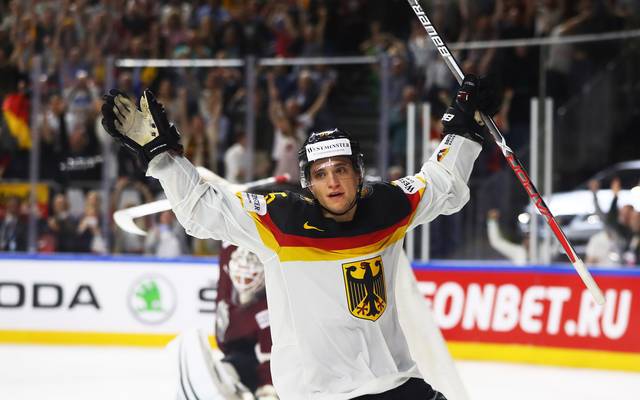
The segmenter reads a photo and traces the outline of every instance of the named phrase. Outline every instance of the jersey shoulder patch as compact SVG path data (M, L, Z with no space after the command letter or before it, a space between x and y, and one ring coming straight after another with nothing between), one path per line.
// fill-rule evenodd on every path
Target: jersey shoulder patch
M265 215L267 212L267 202L266 197L262 195L244 192L241 192L240 195L242 202L243 207L246 211L256 213L261 216Z
M423 189L426 185L424 181L420 179L416 176L408 176L392 181L391 184L400 188L404 193L408 194L412 194L416 193L421 189Z
M269 315L268 310L266 309L255 314L255 318L258 325L260 329L265 329L270 326Z

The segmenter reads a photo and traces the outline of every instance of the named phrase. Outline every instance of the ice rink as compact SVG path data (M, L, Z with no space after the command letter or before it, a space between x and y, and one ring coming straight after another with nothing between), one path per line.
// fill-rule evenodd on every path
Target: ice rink
M0 400L123 400L127 399L162 400L173 400L172 366L163 350L154 348L20 346L1 345L0 350ZM482 362L458 362L459 369L472 400L600 400L605 399L636 400L640 391L640 374L618 372Z

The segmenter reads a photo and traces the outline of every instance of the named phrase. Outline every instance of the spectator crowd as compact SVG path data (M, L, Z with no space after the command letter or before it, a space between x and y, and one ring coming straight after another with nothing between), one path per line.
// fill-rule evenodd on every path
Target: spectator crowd
M603 230L590 237L586 249L586 262L591 265L610 266L631 266L640 264L640 210L635 210L632 204L620 204L620 194L622 190L622 183L620 178L614 178L610 185L610 190L613 197L610 204L606 205L609 210L605 213L602 209L598 194L601 188L600 182L596 180L589 181L589 189L592 193L594 208L599 221L603 224Z
M28 213L37 212L39 251L110 253L143 253L167 256L196 253L205 254L215 250L185 237L170 212L140 222L150 233L145 239L118 230L107 216L115 210L155 200L160 192L157 183L147 180L133 159L114 145L100 124L101 95L112 85L136 99L145 87L151 87L180 131L187 158L234 183L283 173L298 179L297 151L311 129L335 126L342 116L331 103L345 104L354 91L376 98L381 74L376 65L356 72L326 65L259 68L254 103L256 128L253 171L247 171L246 94L244 69L239 67L192 68L108 68L108 58L241 59L248 57L311 57L353 55L388 55L390 62L389 93L389 160L395 174L405 164L406 106L413 101L430 101L434 107L431 137L437 141L441 131L438 122L455 82L404 0L198 0L194 1L108 0L0 0L0 176L3 181L28 182L31 154L37 154L39 180L48 183L50 201L43 208L30 205L28 199L0 193L0 251L26 251ZM557 36L617 30L633 25L640 11L635 1L621 0L432 0L423 2L433 23L448 42ZM515 150L528 144L529 100L538 90L538 48L524 47L459 51L456 55L466 73L494 76L503 92L503 105L495 120ZM566 101L618 47L582 44L551 46L546 65L548 87L557 101ZM502 168L495 153L485 153L477 172L486 175ZM30 115L35 100L41 105L39 115ZM38 80L40 99L34 99L34 79ZM38 60L41 74L32 76Z

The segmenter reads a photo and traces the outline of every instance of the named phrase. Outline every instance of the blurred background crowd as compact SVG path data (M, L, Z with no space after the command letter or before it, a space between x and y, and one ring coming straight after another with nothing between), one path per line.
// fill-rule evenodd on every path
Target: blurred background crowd
M245 71L240 67L190 68L115 68L113 83L109 81L108 59L234 59L274 57L387 56L390 62L387 172L370 169L371 174L389 179L405 173L408 103L429 102L432 107L431 140L440 139L440 119L456 83L404 0L198 0L194 1L108 0L44 1L0 0L0 177L5 188L1 193L0 251L27 251L27 215L37 213L38 252L134 253L167 256L216 253L216 245L187 238L169 211L137 222L150 233L145 237L126 234L99 211L107 206L111 211L155 200L162 193L156 181L147 179L131 158L112 143L100 125L101 98L109 83L137 99L146 87L151 87L180 131L187 156L197 165L203 166L233 182L285 173L298 178L297 151L309 131L339 126L361 139L367 157L377 157L377 113L380 91L380 72L377 66L294 66L260 67L254 96L256 115L253 171L247 172L247 156ZM496 121L510 144L526 161L529 141L530 98L536 96L542 80L569 127L557 140L558 151L581 150L571 161L559 160L555 188L570 189L609 163L638 157L639 140L631 132L640 120L637 102L610 101L631 90L624 78L616 87L610 80L621 71L637 77L638 40L554 45L545 49L523 46L455 51L464 72L492 76L504 99ZM432 0L422 2L434 25L448 43L524 38L554 37L635 29L640 25L640 3L633 0ZM492 144L487 142L470 184L476 196L466 211L432 226L432 257L499 257L489 249L485 220L501 222L503 238L521 247L522 234L514 221L528 200ZM625 230L615 238L619 264L637 264L640 217L638 210L621 205L620 212L607 216L607 232ZM42 200L32 205L22 184L28 183L34 139L39 143L38 181L43 182ZM33 79L40 81L40 115L31 115ZM603 111L601 124L575 117L586 112ZM41 75L32 76L36 55L41 63ZM609 97L600 99L598 87L607 87ZM622 257L635 250L635 259ZM597 135L587 129L601 129Z

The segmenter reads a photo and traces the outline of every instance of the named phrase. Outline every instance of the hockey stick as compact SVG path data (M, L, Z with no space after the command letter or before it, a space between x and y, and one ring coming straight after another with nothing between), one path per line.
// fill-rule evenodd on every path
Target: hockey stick
M135 224L134 219L161 212L172 209L168 199L164 199L120 210L115 211L113 215L114 221L123 231L142 236L146 236L147 233ZM288 182L290 178L288 174L270 177L243 184L233 184L209 170L203 167L196 167L201 178L209 182L227 187L232 192L239 192L247 190L250 188L277 183L283 183Z
M603 305L605 300L603 294L581 259L578 256L551 212L520 162L514 153L508 146L504 138L492 118L481 113L482 120L488 128L496 143L501 150L509 165L524 188L540 214L544 217L547 223L560 243L573 266L597 303ZM420 5L418 0L408 0L409 4L450 70L460 85L464 78L464 74L446 44L435 29Z

